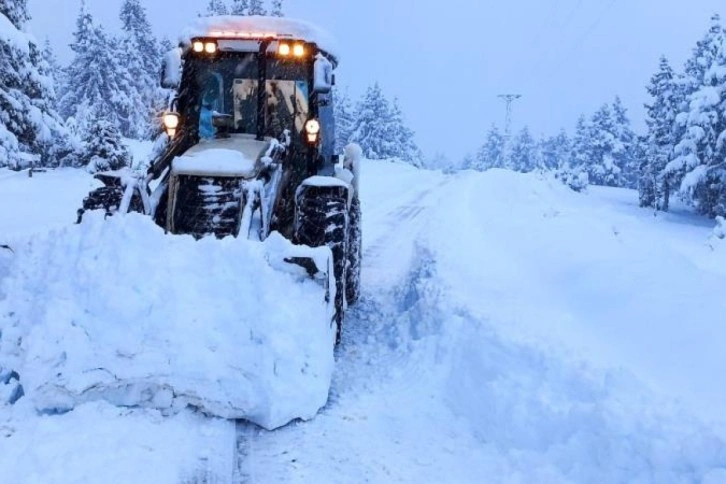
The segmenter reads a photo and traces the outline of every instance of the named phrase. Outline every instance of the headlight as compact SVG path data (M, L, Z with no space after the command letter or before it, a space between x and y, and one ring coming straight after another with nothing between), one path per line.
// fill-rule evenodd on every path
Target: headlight
M285 43L280 43L278 50L279 55L285 57L289 56L291 52L291 49L289 44Z
M293 48L293 53L295 57L303 57L305 54L305 49L303 44L295 44Z
M309 134L319 134L321 129L320 122L316 119L311 119L306 122L305 127L305 131Z
M310 119L304 124L305 137L308 144L314 145L318 143L320 135L321 127L320 122L316 119Z
M205 52L209 54L214 54L217 50L217 44L213 42L207 42L205 45Z
M200 41L195 41L193 44L193 51L196 53L200 53L204 51L204 43Z
M163 124L166 132L169 138L174 138L175 135L180 123L180 118L179 114L175 113L167 113L163 115Z

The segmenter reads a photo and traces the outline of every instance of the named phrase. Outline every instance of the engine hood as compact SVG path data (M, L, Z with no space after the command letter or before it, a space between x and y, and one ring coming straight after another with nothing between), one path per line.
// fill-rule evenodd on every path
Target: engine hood
M269 142L256 140L254 135L233 135L228 138L205 140L191 148L181 156L174 159L172 163L172 172L177 175L215 176L253 178L257 176L262 166L261 159L268 149Z

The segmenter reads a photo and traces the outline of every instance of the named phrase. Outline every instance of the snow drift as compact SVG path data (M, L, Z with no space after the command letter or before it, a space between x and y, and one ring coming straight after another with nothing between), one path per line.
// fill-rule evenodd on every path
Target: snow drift
M326 402L332 373L335 331L323 286L282 261L288 251L300 251L275 233L264 244L236 239L219 240L166 235L147 217L132 215L105 220L101 214L90 214L82 225L58 230L16 248L16 255L0 293L4 292L0 367L13 368L20 374L26 395L40 412L64 412L88 401L104 400L119 406L155 408L170 413L189 406L222 418L244 418L271 430L297 418L311 419ZM327 257L327 249L307 249L317 258Z

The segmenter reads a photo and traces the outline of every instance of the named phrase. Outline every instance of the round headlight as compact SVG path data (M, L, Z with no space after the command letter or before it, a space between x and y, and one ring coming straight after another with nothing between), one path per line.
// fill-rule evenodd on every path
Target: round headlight
M217 50L217 46L216 43L212 42L207 42L205 45L205 49L206 53L210 54L214 54Z
M204 51L204 43L200 41L195 41L193 44L193 51L197 53L200 53Z
M305 129L306 133L316 135L320 133L321 127L319 121L316 119L311 119L307 121L305 125Z
M291 49L289 44L285 43L281 43L279 46L278 51L279 55L284 56L289 56L291 52Z
M299 57L303 57L305 54L305 49L303 45L304 44L295 44L293 48L293 52L294 56Z
M165 128L170 129L177 129L180 122L180 118L178 114L174 113L166 113L163 117L163 123Z

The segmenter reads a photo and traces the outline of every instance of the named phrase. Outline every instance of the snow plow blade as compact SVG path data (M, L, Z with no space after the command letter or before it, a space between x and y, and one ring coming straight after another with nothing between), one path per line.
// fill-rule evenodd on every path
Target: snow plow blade
M101 210L87 213L82 224L62 229L18 247L9 272L8 294L1 309L3 333L0 350L0 367L16 371L25 394L40 413L63 413L87 402L102 400L119 406L153 408L169 414L188 407L222 418L248 420L270 430L296 419L311 419L327 401L334 360L335 327L329 249L296 246L274 232L264 243L237 238L216 239L169 235L142 214L106 218Z

